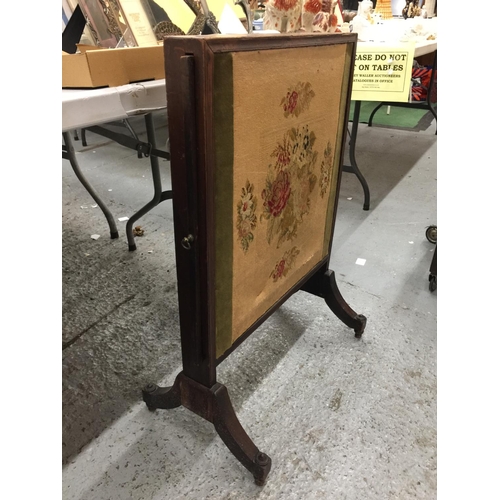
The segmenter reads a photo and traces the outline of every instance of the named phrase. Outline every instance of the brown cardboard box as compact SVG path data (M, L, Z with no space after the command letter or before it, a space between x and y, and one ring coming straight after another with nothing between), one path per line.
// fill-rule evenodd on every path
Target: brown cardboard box
M161 79L165 77L163 50L163 44L156 46L107 49L91 46L78 45L80 53L72 54L62 53L62 88L90 88L118 86L140 81Z

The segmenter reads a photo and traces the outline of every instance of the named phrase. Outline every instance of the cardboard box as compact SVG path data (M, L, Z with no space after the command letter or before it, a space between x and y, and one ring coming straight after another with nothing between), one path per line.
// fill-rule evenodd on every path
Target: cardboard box
M161 79L165 78L163 44L157 46L105 49L93 46L78 45L80 53L72 54L62 52L62 88L93 88L118 86L140 81Z

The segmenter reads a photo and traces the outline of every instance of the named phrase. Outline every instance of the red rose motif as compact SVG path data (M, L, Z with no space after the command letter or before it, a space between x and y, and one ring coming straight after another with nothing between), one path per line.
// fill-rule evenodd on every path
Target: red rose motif
M290 196L291 191L289 175L287 171L281 170L278 174L269 191L264 190L262 194L264 200L264 206L268 209L272 216L276 217L280 215L284 209Z
M296 106L298 101L298 93L295 91L293 91L290 95L288 99L288 103L287 108L288 112L292 113Z
M286 97L286 101L283 107L284 111L287 112L292 113L296 106L297 106L298 100L298 93L295 91L291 92L288 92Z
M285 269L286 262L283 258L277 265L273 274L273 279L276 280L282 276Z
M290 154L290 149L289 145L286 140L284 145L278 145L271 155L277 157L276 167L281 170L281 169L286 168L289 164L291 159Z
M277 164L279 168L283 168L289 165L290 161L290 154L286 151L283 150L278 153L277 158Z

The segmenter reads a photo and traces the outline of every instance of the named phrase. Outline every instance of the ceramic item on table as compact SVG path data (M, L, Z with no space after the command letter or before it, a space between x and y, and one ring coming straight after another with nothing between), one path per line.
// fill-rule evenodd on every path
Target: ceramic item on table
M380 15L382 19L393 19L391 0L378 0L374 11L374 14L378 14Z
M301 26L302 0L269 0L265 5L265 11L263 21L265 30L277 30L281 32L295 32L300 30Z
M421 10L418 4L418 0L406 0L406 2L405 6L402 11L402 16L403 14L404 19L411 18L413 18L420 15Z
M369 29L373 26L375 22L372 14L373 10L373 2L370 0L362 0L359 4L357 13L354 17L351 22L352 32L358 33L358 41L367 41Z
M307 32L336 32L339 23L343 19L339 19L335 12L338 5L338 0L303 0L302 13L302 29Z

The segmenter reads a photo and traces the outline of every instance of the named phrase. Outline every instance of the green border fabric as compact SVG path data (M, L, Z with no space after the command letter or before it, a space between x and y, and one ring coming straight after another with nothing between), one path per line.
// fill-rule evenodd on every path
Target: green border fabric
M233 219L233 169L234 147L233 122L233 72L232 55L229 53L215 54L214 65L214 122L215 156L215 251L216 277L215 289L216 329L216 358L220 357L232 344L232 305Z
M328 212L326 221L323 248L323 255L327 255L329 250L330 241L333 230L335 203L338 184L338 175L339 171L343 166L343 158L339 158L342 150L342 137L344 130L344 121L346 112L348 93L350 78L350 71L352 56L352 49L350 45L346 49L344 64L344 71L342 83L341 95L339 103L341 107L339 111L339 117L336 141L335 146L334 165L334 169L332 173L331 188L328 204Z

